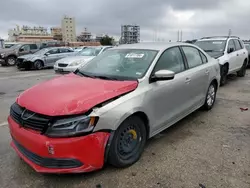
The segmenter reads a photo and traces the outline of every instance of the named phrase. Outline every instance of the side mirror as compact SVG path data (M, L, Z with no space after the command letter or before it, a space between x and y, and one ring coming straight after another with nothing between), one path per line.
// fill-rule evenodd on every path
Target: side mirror
M170 80L174 79L175 73L173 71L167 70L160 70L156 72L155 72L153 76L151 78L151 82L161 81Z
M51 54L50 53L47 52L43 55L47 56Z
M23 52L24 50L25 49L21 48L20 47L19 52Z
M234 48L229 48L228 51L228 53L230 53L234 52Z

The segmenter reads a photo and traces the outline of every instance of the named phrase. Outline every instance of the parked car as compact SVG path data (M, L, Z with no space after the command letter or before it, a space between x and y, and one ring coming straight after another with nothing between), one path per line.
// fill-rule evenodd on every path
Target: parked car
M32 69L32 68L35 69L39 70L45 67L53 67L56 61L62 58L75 54L74 50L68 47L48 47L50 48L45 48L33 54L24 55L17 58L17 66L19 69L23 68L27 70Z
M84 49L76 54L76 56L71 57L67 57L63 59L58 60L55 64L54 67L55 72L58 73L67 73L74 72L76 69L85 64L91 60L98 55L102 53L108 49L112 48L112 46L98 46L96 47L89 47Z
M248 66L250 66L250 42L244 42L244 44L248 52Z
M211 110L216 99L216 94L220 81L220 70L218 62L199 48L191 44L179 43L140 43L136 44L125 45L108 50L101 54L73 73L39 84L21 93L15 102L11 107L8 119L12 140L11 144L19 156L38 172L47 173L76 173L93 171L102 168L106 161L117 167L126 167L136 162L141 156L147 139L152 137L201 107L207 110Z
M248 53L243 43L240 39L239 37L233 37L235 36L227 37L229 36L222 37L224 36L221 36L217 37L205 37L197 41L195 44L201 48L210 55L215 58L218 59L221 69L221 85L222 85L226 84L227 80L227 75L236 72L239 77L244 77L246 72L246 68L248 63Z
M16 61L17 57L21 56L22 55L38 52L39 48L37 44L25 44L21 43L23 44L17 44L12 46L12 47L5 49L0 49L0 63L3 65L13 66L16 65Z

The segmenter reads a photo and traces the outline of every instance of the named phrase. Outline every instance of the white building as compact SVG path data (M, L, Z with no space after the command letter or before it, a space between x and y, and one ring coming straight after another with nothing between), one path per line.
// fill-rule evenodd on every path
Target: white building
M62 35L64 43L65 42L76 42L76 29L75 18L66 16L64 16L62 20L62 26L61 24L62 31Z

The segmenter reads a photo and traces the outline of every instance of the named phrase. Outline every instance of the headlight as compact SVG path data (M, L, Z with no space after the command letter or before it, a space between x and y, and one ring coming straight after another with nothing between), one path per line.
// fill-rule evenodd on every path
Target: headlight
M2 53L1 55L0 53L1 57L3 57L5 56L5 53Z
M83 60L79 61L76 61L68 65L71 66L76 66L84 62Z
M91 117L87 116L83 115L85 116L76 116L78 117L60 119L56 121L51 125L49 125L49 127L45 134L50 137L69 137L73 136L82 135L89 133L93 131L94 127L98 120L98 117Z

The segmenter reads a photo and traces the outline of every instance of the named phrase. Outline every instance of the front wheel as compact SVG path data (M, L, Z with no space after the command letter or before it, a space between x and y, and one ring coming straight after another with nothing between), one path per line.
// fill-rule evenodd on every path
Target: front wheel
M133 164L138 161L144 149L144 148L146 141L146 128L144 123L139 116L131 116L123 122L120 126L115 132L110 148L108 156L108 162L113 166L122 168L123 167L127 167Z
M217 88L215 83L213 83L215 82L211 83L209 87L206 95L206 99L203 107L204 107L205 110L210 110L212 109L216 99Z
M43 64L42 61L38 60L37 59L34 63L34 68L37 70L41 70L43 68Z
M8 66L14 66L16 63L16 57L12 56L8 56L10 57L7 57L6 62Z

